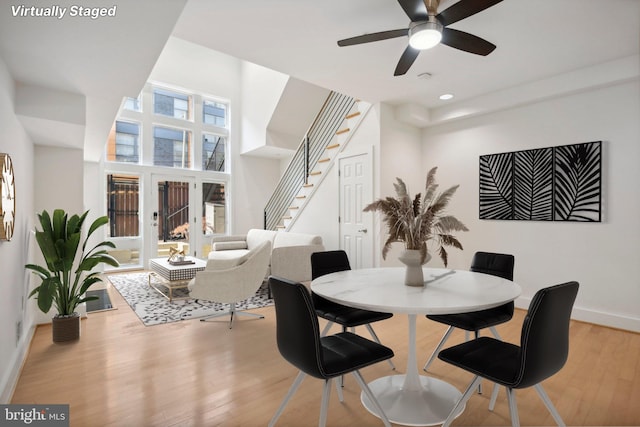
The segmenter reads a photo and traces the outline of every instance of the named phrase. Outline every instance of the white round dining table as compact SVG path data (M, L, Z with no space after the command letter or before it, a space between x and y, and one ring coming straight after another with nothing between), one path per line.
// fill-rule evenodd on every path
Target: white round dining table
M451 314L469 312L495 307L514 300L521 294L521 287L513 282L496 276L463 270L423 268L424 283L422 287L405 286L404 282L405 268L400 267L347 270L322 276L311 281L311 290L322 297L340 304L362 309L399 314L408 314L409 325L407 369L405 375L393 375L375 379L369 386L392 423L413 426L441 425L454 407L461 394L454 386L444 381L418 373L416 349L416 315L437 314ZM363 405L375 416L377 411L363 392L361 398Z

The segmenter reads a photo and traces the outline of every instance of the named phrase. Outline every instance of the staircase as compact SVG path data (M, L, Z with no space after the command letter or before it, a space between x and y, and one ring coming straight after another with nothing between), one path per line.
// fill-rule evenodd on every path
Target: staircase
M288 230L299 216L333 165L339 154L345 147L370 108L370 104L333 92L328 97L324 105L303 139L264 210L264 228L274 230Z

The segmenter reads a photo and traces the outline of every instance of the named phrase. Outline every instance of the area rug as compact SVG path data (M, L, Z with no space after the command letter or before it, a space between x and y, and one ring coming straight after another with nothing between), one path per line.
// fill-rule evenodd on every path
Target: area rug
M148 285L148 273L142 272L141 273L121 274L107 276L108 279L140 319L145 326L149 326L206 317L221 311L228 311L230 305L192 298L182 299L175 299L171 302ZM273 300L268 298L267 284L263 284L258 290L254 296L244 301L236 303L236 310L248 310L273 305ZM188 290L180 289L173 292L174 297L188 296Z

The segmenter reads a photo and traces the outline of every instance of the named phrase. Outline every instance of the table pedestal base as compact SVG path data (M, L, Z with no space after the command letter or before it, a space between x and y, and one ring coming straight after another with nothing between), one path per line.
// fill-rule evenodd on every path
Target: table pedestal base
M422 426L439 425L443 423L461 396L460 392L453 386L441 380L424 376L419 376L420 385L417 390L404 390L405 380L405 375L394 375L380 378L373 381L368 385L385 412L390 422L410 426ZM363 392L360 399L367 410L377 416L374 406ZM464 407L462 407L456 417L464 411Z

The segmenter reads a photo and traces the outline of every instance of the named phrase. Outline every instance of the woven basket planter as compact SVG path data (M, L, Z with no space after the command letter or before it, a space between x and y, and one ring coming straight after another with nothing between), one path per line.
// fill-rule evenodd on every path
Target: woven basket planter
M72 315L61 316L57 315L52 319L52 328L53 342L59 343L62 342L66 342L78 340L80 336L80 315L74 312Z

